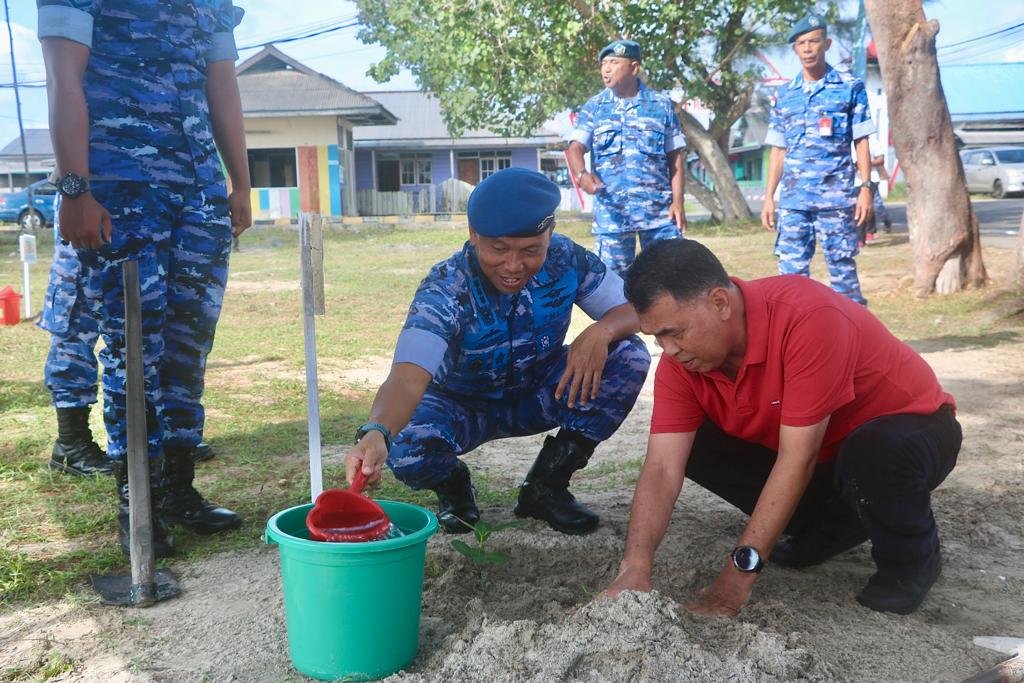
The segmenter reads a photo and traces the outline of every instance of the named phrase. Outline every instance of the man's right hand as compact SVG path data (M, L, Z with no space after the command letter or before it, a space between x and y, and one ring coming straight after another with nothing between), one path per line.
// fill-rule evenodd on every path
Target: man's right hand
M354 447L349 450L345 457L346 475L346 480L349 486L354 479L357 468L361 467L367 478L366 489L372 489L380 482L382 465L386 462L388 454L386 443L382 434L374 429L366 433Z
M599 598L615 599L622 591L629 590L644 592L652 591L651 574L651 569L629 565L622 565L618 575L611 585L600 593Z
M776 220L775 216L776 212L774 198L766 195L761 213L761 223L764 229L775 232L776 228Z
M599 177L589 172L585 172L581 175L579 184L581 189L592 196L605 187L604 186Z
M60 230L61 237L76 248L98 249L110 242L112 234L112 221L109 213L102 205L98 203L90 192L76 198L62 197L59 210Z

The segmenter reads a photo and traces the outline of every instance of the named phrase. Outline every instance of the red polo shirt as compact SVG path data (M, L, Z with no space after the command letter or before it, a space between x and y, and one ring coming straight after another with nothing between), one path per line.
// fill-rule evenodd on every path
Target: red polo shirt
M818 459L820 463L834 458L842 439L871 418L894 414L931 414L945 404L955 407L954 397L943 391L932 369L913 349L898 339L867 309L804 276L788 275L748 281L732 278L744 298L748 348L734 381L717 370L707 373L690 372L672 357L663 355L656 371L651 433L694 432L707 418L735 437L778 451L780 425L809 426L831 416Z

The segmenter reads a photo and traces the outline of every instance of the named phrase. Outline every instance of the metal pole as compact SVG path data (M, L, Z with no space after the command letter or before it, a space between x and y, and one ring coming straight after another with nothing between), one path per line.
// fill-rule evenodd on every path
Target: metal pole
M157 600L157 587L154 580L155 564L152 537L151 497L149 471L148 443L142 349L142 330L138 262L132 259L123 263L123 282L125 313L126 402L127 414L127 459L129 498L131 584L131 603L143 607L152 604Z
M319 400L315 327L315 315L324 315L323 237L321 216L317 214L299 213L301 278L303 305L305 361L308 413L307 411L311 502L323 491Z
M16 103L17 116L24 168L24 173L25 185L28 190L28 194L27 199L30 212L34 210L34 206L29 175L29 170L25 137L22 119L20 99L13 41L13 32L10 21L9 10L7 0L4 1L5 18L8 30L12 72L12 80Z

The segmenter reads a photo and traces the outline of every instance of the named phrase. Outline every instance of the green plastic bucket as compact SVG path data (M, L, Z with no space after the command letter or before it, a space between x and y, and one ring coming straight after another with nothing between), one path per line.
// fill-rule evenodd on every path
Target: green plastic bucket
M435 514L415 504L378 500L392 522L407 534L398 538L360 543L334 543L311 541L305 521L312 504L299 505L279 512L267 521L265 542L279 546L288 641L292 663L299 672L320 680L369 680L385 677L407 666L417 653L426 543L439 527Z

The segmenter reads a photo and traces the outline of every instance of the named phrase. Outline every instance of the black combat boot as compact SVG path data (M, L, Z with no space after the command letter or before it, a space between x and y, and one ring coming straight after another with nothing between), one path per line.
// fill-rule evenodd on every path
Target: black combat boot
M929 558L923 561L910 566L878 567L878 571L871 577L863 590L856 596L856 600L862 605L876 611L903 614L910 614L919 608L941 572L942 562L941 551L937 547Z
M449 477L433 488L438 498L438 519L445 533L452 534L461 534L473 531L470 525L474 525L481 519L476 500L475 489L472 484L469 467L459 459Z
M161 461L156 458L149 461L152 538L154 556L159 558L170 557L175 553L173 537L161 510ZM130 528L129 509L129 491L126 462L122 460L113 464L113 472L117 486L118 502L118 537L124 555L129 555Z
M94 441L89 425L89 406L77 408L57 408L58 437L53 446L49 468L76 476L91 476L99 474L110 475L113 470L113 465L103 450Z
M201 442L196 445L192 451L192 458L195 463L208 461L214 458L215 454L211 446L205 442Z
M200 534L211 534L238 528L242 523L241 517L233 511L209 502L200 495L193 486L195 464L192 455L193 448L180 448L166 447L164 456L163 501L164 515L169 522L181 524Z
M576 535L589 533L596 529L600 521L599 516L578 502L568 490L569 480L574 472L585 467L596 446L595 442L562 429L555 437L546 437L543 447L521 486L514 514L519 517L530 517L546 521L551 527L563 533Z

